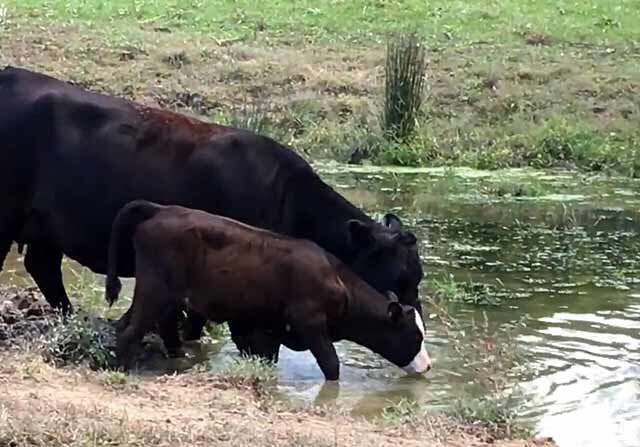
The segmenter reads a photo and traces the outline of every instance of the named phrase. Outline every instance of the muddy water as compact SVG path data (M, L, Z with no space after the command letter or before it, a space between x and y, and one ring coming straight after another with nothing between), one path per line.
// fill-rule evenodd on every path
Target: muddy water
M483 343L507 344L518 350L520 367L498 372L512 384L521 386L526 398L520 401L522 418L534 422L540 435L552 436L561 447L586 446L640 446L640 182L626 179L588 178L561 172L550 173L515 170L491 173L468 170L388 170L362 167L355 169L337 165L318 165L322 175L353 201L373 213L394 209L420 237L422 253L430 279L453 276L457 282L491 285L485 300L497 305L450 304L447 308L465 332L468 349L480 349L477 321L483 321ZM357 414L376 415L385 407L404 399L443 409L470 390L479 378L459 355L438 318L427 321L428 342L436 366L426 379L406 378L399 370L352 343L339 343L342 366L341 388L323 387L321 374L310 354L283 350L278 368L278 391L283 398L303 403L336 402ZM236 354L232 344L224 341L191 351L221 367ZM25 276L14 255L7 267L15 272L0 276L3 281L21 281ZM68 284L80 280L70 270L66 270ZM433 291L425 285L424 297ZM433 317L434 311L427 306L425 311Z

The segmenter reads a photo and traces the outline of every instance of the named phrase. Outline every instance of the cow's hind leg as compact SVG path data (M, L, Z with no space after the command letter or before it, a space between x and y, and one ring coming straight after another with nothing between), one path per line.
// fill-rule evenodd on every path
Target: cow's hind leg
M42 293L53 308L61 310L65 314L70 314L73 310L65 290L62 278L61 265L63 255L61 251L49 245L39 243L28 246L27 253L25 257L25 267L28 272L33 278Z

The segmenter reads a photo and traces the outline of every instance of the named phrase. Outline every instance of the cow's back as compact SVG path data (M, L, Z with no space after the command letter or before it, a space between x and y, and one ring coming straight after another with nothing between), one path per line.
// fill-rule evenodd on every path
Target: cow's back
M106 252L113 218L126 203L136 199L144 199L164 204L178 204L233 218L257 226L277 230L283 230L284 197L294 175L315 176L310 167L300 156L271 139L254 133L203 122L189 117L144 106L125 100L91 92L44 75L14 68L8 68L0 72L0 191L0 209L8 209L6 202L12 200L24 219L31 219L36 233L24 236L27 244L36 236L58 247L66 254L97 272L105 272ZM133 256L130 248L123 251L120 274L127 276L133 273Z
M26 113L33 113L33 107L46 96L63 96L81 102L89 103L99 107L110 108L120 108L128 106L128 101L88 91L71 84L40 73L13 67L8 67L0 71L0 126L5 128L8 122L18 122L24 119Z

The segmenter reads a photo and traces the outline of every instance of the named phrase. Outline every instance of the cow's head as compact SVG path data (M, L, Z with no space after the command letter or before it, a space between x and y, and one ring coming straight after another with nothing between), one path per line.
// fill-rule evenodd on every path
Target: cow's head
M355 273L381 293L392 291L399 297L400 303L414 306L421 315L422 311L419 301L418 286L423 277L423 272L417 248L417 240L414 234L403 229L402 223L398 217L392 214L386 214L380 223L351 220L347 222L351 247L355 255L350 266Z

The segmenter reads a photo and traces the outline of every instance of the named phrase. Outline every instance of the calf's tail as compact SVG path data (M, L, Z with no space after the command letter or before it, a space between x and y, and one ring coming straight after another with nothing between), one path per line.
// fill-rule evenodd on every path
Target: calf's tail
M108 254L108 261L105 294L105 297L110 306L117 300L121 287L121 283L118 277L118 250L122 245L125 238L131 240L132 236L139 224L152 217L163 207L150 201L136 200L125 205L118 213L113 221L109 243Z

